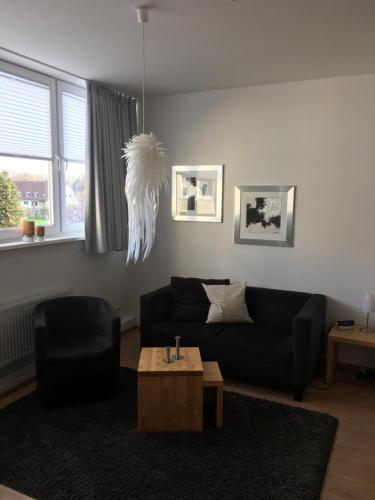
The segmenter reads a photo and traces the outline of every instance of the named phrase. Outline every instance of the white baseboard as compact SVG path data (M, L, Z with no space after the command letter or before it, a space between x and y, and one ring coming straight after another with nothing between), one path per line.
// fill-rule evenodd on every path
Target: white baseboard
M0 379L0 394L5 392L13 388L34 377L35 377L35 369L34 362L30 362L25 366L20 368Z
M132 328L132 327L136 326L136 318L133 316L123 316L125 317L121 317L121 332L124 332Z

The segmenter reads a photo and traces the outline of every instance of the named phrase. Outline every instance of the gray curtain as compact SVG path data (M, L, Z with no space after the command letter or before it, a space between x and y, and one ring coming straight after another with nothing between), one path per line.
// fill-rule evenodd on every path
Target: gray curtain
M127 243L127 207L124 189L126 173L126 161L121 159L123 146L136 132L136 101L119 92L88 82L88 164L86 178L86 221L85 225L86 239L86 248L88 252L103 253L113 251L125 250Z

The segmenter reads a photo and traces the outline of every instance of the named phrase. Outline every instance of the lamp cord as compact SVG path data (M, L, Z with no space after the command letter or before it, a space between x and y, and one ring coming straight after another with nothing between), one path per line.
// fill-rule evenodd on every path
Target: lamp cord
M142 57L143 65L142 86L142 117L143 135L145 132L145 45L144 26L145 22L142 22Z

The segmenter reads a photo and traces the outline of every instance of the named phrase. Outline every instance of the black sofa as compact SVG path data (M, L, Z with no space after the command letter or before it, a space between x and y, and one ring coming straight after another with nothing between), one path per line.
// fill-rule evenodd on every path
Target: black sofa
M141 346L158 346L175 345L174 337L179 334L182 338L181 344L185 346L199 346L203 361L218 361L223 374L232 376L242 380L269 386L292 390L295 401L302 401L304 390L315 374L320 364L325 335L325 323L326 299L323 295L254 287L246 287L246 301L250 315L255 324L244 323L226 324L222 323L206 324L209 303L201 283L211 283L215 281L192 278L172 278L172 284L141 296ZM223 284L229 284L229 280L218 280Z
M117 387L120 371L120 319L115 313L111 305L103 299L94 297L80 296L70 296L45 301L36 306L33 317L34 325L36 376L37 390L40 400L45 404L51 405L68 400L76 400L80 401L110 394Z

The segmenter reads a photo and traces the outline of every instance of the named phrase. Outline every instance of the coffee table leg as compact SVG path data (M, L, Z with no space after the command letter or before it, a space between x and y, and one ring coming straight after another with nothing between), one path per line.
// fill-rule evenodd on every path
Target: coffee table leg
M223 426L223 389L222 385L217 387L216 408L216 427L218 428L222 428Z

